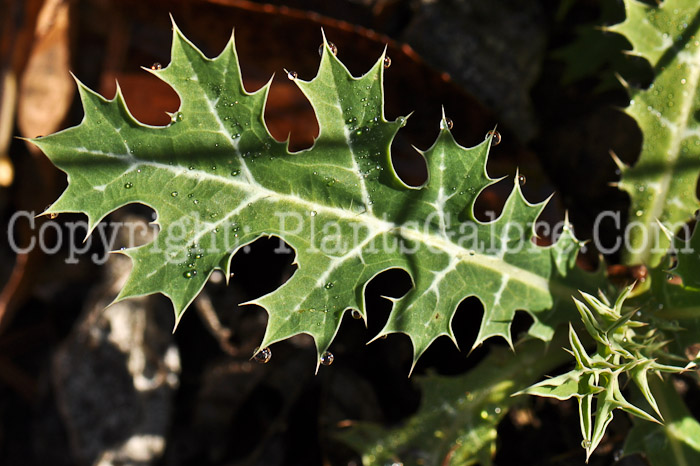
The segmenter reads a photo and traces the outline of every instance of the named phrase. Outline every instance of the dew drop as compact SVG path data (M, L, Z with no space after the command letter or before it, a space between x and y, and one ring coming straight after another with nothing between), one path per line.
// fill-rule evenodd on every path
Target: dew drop
M161 70L162 68L162 67L161 63L157 62L154 62L151 66L151 70Z
M265 364L269 362L271 358L272 354L270 349L266 347L256 353L254 356L255 361L262 364Z
M388 69L391 65L392 61L390 57L388 56L387 55L384 59L383 64L384 69Z
M237 170L233 170L231 173L232 176L238 176L240 174L240 170L236 169Z
M131 189L133 186L134 185L130 182L128 182L124 184L124 188L127 189Z
M480 417L485 420L488 419L488 412L486 410L482 410L480 413Z
M184 117L182 112L177 112L176 117L175 115L176 121L180 122L183 121Z
M329 366L333 363L334 359L334 355L329 351L325 351L321 356L320 361L321 364L325 366Z
M317 214L317 212L315 211L311 211L310 214L311 217L315 217Z
M524 186L526 183L526 178L524 175L520 174L518 177L518 183L520 186Z
M293 80L297 79L298 75L297 72L293 71L288 71L287 74L287 76L289 80Z
M584 439L581 443L582 448L587 449L591 447L592 443L590 440Z
M187 279L190 279L197 275L197 271L193 269L194 270L189 270L183 273L183 277Z
M195 199L193 200L193 204L197 205L198 203L199 205L199 200Z
M492 136L491 145L491 146L495 146L499 144L500 144L502 138L500 133L498 131L494 130L489 130L486 136L486 140L487 139Z
M338 50L336 45L332 42L327 42L328 46L331 52L334 56L338 56L337 55ZM319 47L318 51L320 56L322 56L324 48L325 47L322 43Z
M57 213L50 213L49 216L50 219L55 219L57 218L59 214Z
M173 191L172 193L171 191L171 197L176 197L178 196L178 192L177 191Z
M362 315L359 310L355 309L353 309L351 313L352 318L356 320L362 319Z
M638 210L635 212L635 216L640 217L643 215L643 211L642 210Z
M334 287L334 283L332 282L327 282L324 286L325 289L329 290L333 288Z
M453 127L453 121L449 118L444 118L440 123L440 129L443 130L451 130Z

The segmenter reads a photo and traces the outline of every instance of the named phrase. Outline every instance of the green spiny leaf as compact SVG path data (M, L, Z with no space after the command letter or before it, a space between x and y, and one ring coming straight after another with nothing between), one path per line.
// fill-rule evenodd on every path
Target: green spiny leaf
M656 359L666 355L661 351L667 342L658 342L659 335L653 330L643 334L636 333L645 325L630 318L637 313L623 312L624 300L630 296L631 287L627 287L620 295L611 308L607 299L599 300L585 293L581 293L590 306L574 299L586 328L596 343L596 352L590 356L571 324L569 331L569 340L577 366L568 373L542 381L520 392L546 397L561 399L576 397L579 401L579 415L584 447L588 458L600 443L616 409L620 409L646 421L661 422L643 409L630 403L623 395L620 386L620 378L632 379L654 411L661 417L659 408L649 387L648 376L650 372L659 376L661 372L680 373L692 366L678 367L658 363ZM594 416L591 409L596 399L596 411Z
M646 400L654 410L659 417L663 419L662 415L658 407L658 405L650 389L647 375L652 365L652 361L647 361L638 365L630 371L630 375Z
M78 83L85 114L80 125L34 141L69 178L68 188L46 213L85 212L92 228L111 211L130 203L143 203L155 209L160 231L154 242L124 251L133 261L133 269L117 300L160 292L172 300L177 322L215 269L230 275L230 257L240 248L262 236L280 236L295 250L298 269L287 283L253 302L265 308L270 318L261 348L302 332L314 337L319 356L329 348L345 312L356 309L367 319L364 290L371 278L392 267L409 271L414 288L396 301L387 323L379 336L398 331L408 335L414 346L414 362L436 338L445 335L455 341L450 323L461 300L476 295L486 307L476 344L497 335L511 343L510 328L515 311L523 308L535 319L529 333L548 341L558 323L566 321L572 284L600 280L572 269L580 245L567 226L555 245L543 249L532 242L533 224L546 203L528 204L516 182L499 218L487 224L475 219L472 207L481 191L494 182L485 171L491 138L472 148L459 147L445 124L433 146L422 153L428 164L429 180L420 188L407 187L398 177L391 162L390 145L406 118L386 121L383 109L383 55L363 77L355 78L325 45L317 77L307 82L289 75L308 98L318 117L320 133L312 148L292 154L266 130L263 114L269 84L252 94L244 90L233 38L219 56L209 60L174 27L171 63L165 69L150 71L177 91L182 103L167 127L144 126L131 116L120 92L109 101Z
M630 264L642 263L656 265L670 243L659 230L658 220L676 230L691 218L698 205L695 190L700 168L700 4L695 0L666 0L657 6L650 6L637 0L625 0L627 18L610 29L626 36L633 46L631 53L642 57L649 61L655 72L655 79L648 89L629 89L631 100L626 112L635 119L642 130L643 138L642 153L634 167L621 166L622 176L619 186L631 196L630 218L642 225L631 230L630 247L625 261Z

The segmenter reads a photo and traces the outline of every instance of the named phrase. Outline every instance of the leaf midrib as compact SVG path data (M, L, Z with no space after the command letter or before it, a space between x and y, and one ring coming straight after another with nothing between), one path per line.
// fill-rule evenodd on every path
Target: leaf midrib
M271 202L287 202L309 212L313 211L329 214L336 218L355 222L362 221L373 236L392 232L425 245L430 245L452 256L459 257L461 262L474 264L501 274L507 274L511 279L547 293L550 291L550 284L548 280L530 271L517 267L495 257L462 247L439 236L410 228L372 216L365 212L361 214L350 210L314 202L295 195L276 192L264 187L251 178L251 182L247 183L197 169L191 170L187 167L160 163L141 159L125 154L117 154L79 148L77 151L96 155L112 157L129 164L128 172L132 171L138 166L146 166L171 172L176 176L182 176L200 181L207 180L230 186L249 194L239 205L247 205L251 199L264 200ZM206 233L210 233L233 215L229 213L217 222L209 223Z

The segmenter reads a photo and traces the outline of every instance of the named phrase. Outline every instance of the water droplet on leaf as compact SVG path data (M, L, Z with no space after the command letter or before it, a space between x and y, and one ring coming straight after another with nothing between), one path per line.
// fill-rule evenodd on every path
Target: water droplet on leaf
M288 71L287 76L289 80L293 80L297 79L298 75L297 72L293 71Z
M187 279L190 279L197 275L197 271L195 270L189 270L183 273L183 277Z
M176 197L178 196L178 192L177 191L173 191L172 193L171 191L171 197Z
M334 287L334 283L332 282L327 282L324 286L325 289L329 290L333 288Z
M362 319L362 315L359 310L355 309L353 309L351 313L352 318L356 320Z
M331 42L327 42L329 48L331 52L334 56L337 56L337 52L338 52L337 46L333 43ZM320 56L322 56L323 52L324 46L322 43L319 47L318 51Z
M490 130L486 135L486 139L487 139L492 136L491 145L491 146L495 146L499 144L500 144L502 138L500 133L498 131L494 130Z
M161 70L162 68L162 67L161 63L157 62L154 62L151 66L151 70Z
M329 366L333 363L334 359L334 355L329 351L325 351L321 356L320 361L321 364L325 366Z
M388 69L391 65L392 61L390 57L388 56L387 55L384 59L383 64L384 69Z
M256 353L254 356L255 361L259 363L264 364L269 362L272 354L270 349L266 347Z
M526 177L522 174L518 176L518 183L520 186L524 186L526 183Z
M451 130L453 127L453 121L449 118L444 118L440 123L440 129L445 130Z
M133 187L133 184L130 182L128 182L124 184L124 188L127 189L129 189Z

